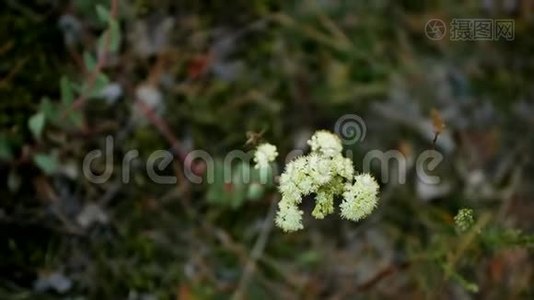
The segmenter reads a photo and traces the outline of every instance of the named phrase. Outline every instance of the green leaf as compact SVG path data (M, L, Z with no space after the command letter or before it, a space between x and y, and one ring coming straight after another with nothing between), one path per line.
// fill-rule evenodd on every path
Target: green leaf
M34 154L33 160L34 162L45 174L50 175L54 173L55 173L58 168L59 164L56 156L55 156L48 154L39 153L35 155Z
M100 73L97 77L95 81L94 88L98 90L97 91L99 94L103 88L107 86L110 82L110 81L106 74L102 73Z
M100 73L95 80L92 90L90 94L91 97L96 97L100 96L102 90L109 84L109 80L107 76L103 73Z
M119 23L114 19L109 20L109 25L108 29L103 32L98 38L97 47L99 55L104 55L108 52L117 52L119 48L121 40L121 35Z
M82 90L83 90L83 94L88 98L96 98L100 96L101 92L109 83L110 82L108 77L103 73L99 73L96 77L92 85L93 86L90 86L86 83L84 83Z
M41 112L45 115L45 119L50 122L56 124L59 120L60 122L60 114L61 114L56 104L51 101L46 97L44 97L41 101L39 109L40 113Z
M94 70L96 66L97 63L95 57L90 53L86 51L84 51L83 56L84 63L87 70L88 71L90 72Z
M74 98L74 94L73 93L71 84L68 78L64 76L62 76L60 80L60 84L61 98L63 104L69 105L73 102Z
M110 37L109 46L109 50L112 52L117 52L119 48L121 40L121 35L119 23L115 19L111 19L110 22L109 29Z
M98 17L100 21L105 22L106 22L110 19L110 15L108 9L103 6L99 4L97 5L96 6L96 12Z
M38 113L33 115L28 121L28 126L34 137L38 140L40 140L45 123L45 115L42 111Z
M0 159L5 160L11 160L13 156L12 153L11 146L7 138L3 136L0 136Z
M98 55L105 55L109 49L107 49L106 47L110 48L109 47L109 43L107 46L106 44L106 35L110 34L109 33L109 29L107 30L105 30L99 37L97 43L97 51Z

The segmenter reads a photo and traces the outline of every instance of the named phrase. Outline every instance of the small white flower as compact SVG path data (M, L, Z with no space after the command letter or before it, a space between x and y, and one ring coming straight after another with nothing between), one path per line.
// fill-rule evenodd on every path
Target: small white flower
M331 160L325 157L320 156L314 153L310 153L307 158L308 162L307 167L307 171L309 175L317 186L325 184L332 179L333 172L332 167Z
M311 148L312 152L314 152L331 157L341 153L343 147L341 141L338 136L328 131L324 130L320 130L315 132L311 139L307 143Z
M276 225L282 229L287 232L299 230L303 228L302 221L302 216L303 212L298 209L297 205L288 200L283 197L281 201L280 201L278 205L279 209L277 213L275 221Z
M297 187L299 190L301 195L307 195L315 191L315 188L314 183L311 177L307 175L303 174L301 177L296 180Z
M356 176L354 184L346 184L343 196L344 198L340 206L341 210L341 216L344 218L355 221L361 220L367 216L373 211L377 204L377 196L379 187L378 184L372 176L368 174L361 174Z
M332 158L332 162L333 168L335 173L344 178L349 180L353 178L354 172L353 163L351 159L349 158L345 158L341 155L337 155Z
M254 154L254 158L255 166L256 169L262 169L269 166L269 163L274 161L278 155L277 148L273 145L268 143L264 143L260 145L259 145L256 150Z

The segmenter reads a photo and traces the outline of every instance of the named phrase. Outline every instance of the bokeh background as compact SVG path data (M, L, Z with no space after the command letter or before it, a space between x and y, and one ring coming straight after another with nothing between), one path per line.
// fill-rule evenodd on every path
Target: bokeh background
M328 0L278 1L243 0L227 1L175 1L3 0L0 11L0 299L262 299L530 299L534 297L533 229L534 77L534 3L527 0L431 1L358 1ZM330 129L344 114L356 114L364 118L368 133L362 142L347 146L355 155L355 168L360 171L362 158L369 150L399 150L407 159L405 183L382 182L379 208L367 219L356 224L332 215L321 221L309 217L314 199L304 200L305 229L288 235L272 225L278 195L274 184L241 183L239 176L227 183L219 175L213 183L195 184L185 179L183 170L185 155L196 148L206 151L219 163L230 150L250 151L257 142L267 141L277 145L282 158L295 149L305 149L305 141L317 129ZM441 19L448 27L453 18L513 19L516 25L513 41L450 41L450 30L442 40L428 39L424 25L431 19ZM81 170L83 159L91 150L104 148L106 136L114 137L113 160L94 163L95 173L113 167L112 177L101 185L90 182ZM164 185L151 182L144 167L148 156L155 150L173 151L175 161L162 173L178 177L178 184ZM441 177L438 185L426 185L416 176L414 160L425 150L437 149L445 158L432 174ZM466 233L456 230L453 218L460 208L473 208L476 222ZM132 149L139 151L128 183L121 181L122 157ZM196 174L204 174L203 164L193 164ZM373 168L372 173L380 179L385 170ZM251 168L245 163L234 168Z

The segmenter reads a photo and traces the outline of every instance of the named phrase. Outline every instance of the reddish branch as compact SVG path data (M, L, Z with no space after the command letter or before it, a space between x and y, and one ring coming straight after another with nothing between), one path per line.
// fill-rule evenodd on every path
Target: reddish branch
M387 267L381 270L368 280L357 287L359 291L364 291L370 289L383 279L409 267L410 264L408 262L404 262L397 265L394 264Z
M171 146L171 147L182 163L186 157L186 153L179 146L179 141L173 133L167 123L159 116L154 112L154 110L141 100L136 100L135 104L140 110L143 114L150 122L150 123L154 125L167 141Z
M98 53L98 59L96 65L89 75L87 82L87 89L90 90L94 87L96 80L102 69L106 63L106 58L109 51L111 36L110 32L108 30L104 36L103 46L100 53ZM82 92L78 97L66 111L64 111L62 117L65 118L67 114L74 110L81 108L85 104L87 96ZM111 4L110 14L110 18L115 19L118 13L118 4L119 0L110 0Z

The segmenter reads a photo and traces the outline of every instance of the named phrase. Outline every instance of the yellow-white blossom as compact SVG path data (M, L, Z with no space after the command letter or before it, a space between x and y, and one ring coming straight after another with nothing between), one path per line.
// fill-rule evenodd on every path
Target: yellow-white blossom
M340 154L343 148L342 143L338 136L328 131L324 130L320 130L315 132L311 139L307 141L308 144L311 148L312 152L331 157Z
M302 212L298 207L303 197L314 193L316 202L312 215L316 218L321 219L334 212L334 198L342 195L344 199L341 205L341 215L345 218L357 221L370 214L377 202L378 184L369 174L362 174L354 177L353 160L343 157L341 141L336 135L327 131L317 131L308 142L312 150L308 155L301 156L288 163L279 178L279 190L282 195L282 199L278 204L278 210L275 222L277 226L287 232L302 229Z
M262 169L269 166L269 163L274 161L278 155L277 149L274 145L267 143L263 143L257 147L256 151L255 151L253 160L254 160L256 169Z
M275 220L276 225L282 229L287 232L291 231L295 231L303 228L302 221L302 216L303 212L299 209L295 203L289 203L283 199L278 203L279 210Z
M379 186L375 179L369 174L364 174L356 175L354 184L346 184L343 194L343 200L340 205L342 217L350 220L357 221L362 219L369 215L373 211L377 204L377 197Z
M333 170L334 173L346 179L351 180L354 174L354 171L353 162L350 158L346 158L341 155L337 155L332 158L332 162L331 162Z
M331 180L333 175L334 175L332 161L329 159L311 152L307 157L307 174L309 175L316 186L317 189L319 186L327 183Z

